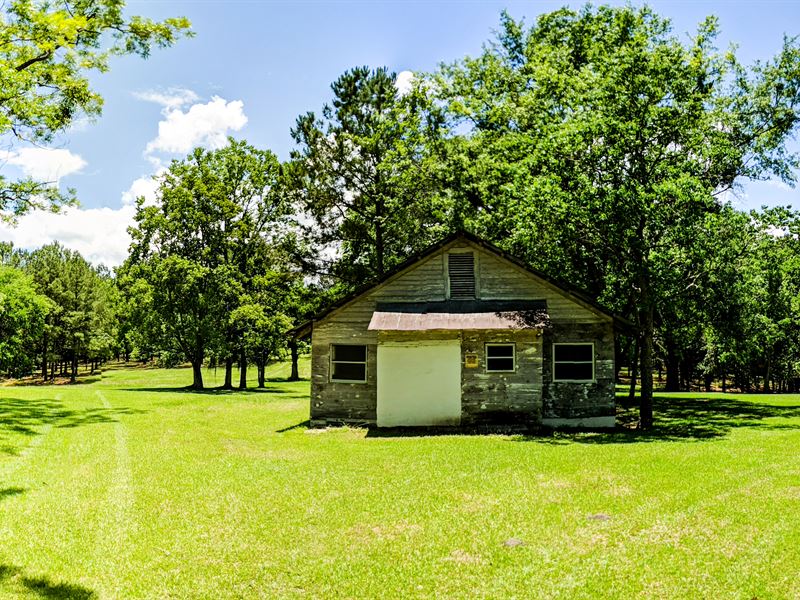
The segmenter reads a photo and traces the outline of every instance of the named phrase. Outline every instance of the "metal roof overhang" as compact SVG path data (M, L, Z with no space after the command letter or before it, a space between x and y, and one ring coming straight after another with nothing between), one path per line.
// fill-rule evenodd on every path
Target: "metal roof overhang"
M379 303L372 316L368 329L384 331L470 330L502 330L543 329L549 325L545 301L476 301L455 301L420 303Z

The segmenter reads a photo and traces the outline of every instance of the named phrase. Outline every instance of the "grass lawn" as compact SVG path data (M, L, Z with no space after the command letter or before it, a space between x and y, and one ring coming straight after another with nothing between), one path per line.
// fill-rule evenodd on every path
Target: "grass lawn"
M242 393L191 393L177 389L191 379L189 370L109 370L94 382L77 385L0 387L0 596L41 598L512 597L575 598L800 598L800 396L659 395L656 433L559 434L539 437L492 435L392 436L355 429L307 430L308 383L270 382L267 390ZM285 376L286 366L277 366L269 375Z

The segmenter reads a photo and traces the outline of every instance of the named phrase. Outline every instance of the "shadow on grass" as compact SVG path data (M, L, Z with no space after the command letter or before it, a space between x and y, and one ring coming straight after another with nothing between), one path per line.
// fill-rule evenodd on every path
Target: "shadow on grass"
M495 435L507 435L518 434L528 430L524 425L493 425L462 427L456 426L404 427L370 427L367 432L366 437L373 438L431 437L454 436Z
M0 501L6 498L16 496L24 493L26 490L25 488L15 487L9 487L0 489Z
M190 386L174 387L170 386L158 387L134 387L122 388L122 391L135 392L186 394L206 395L217 396L240 395L285 394L307 397L307 392L288 389L272 385L267 385L263 388L255 387L249 387L243 390L237 387L231 388L225 388L221 386L210 387L200 390L195 389ZM268 383L294 384L299 382L286 379L268 379ZM307 381L309 380L300 380L300 382Z
M23 575L21 568L11 565L0 565L0 582L7 581L22 587L27 593L43 599L52 600L90 600L98 597L94 591L79 585L53 581L46 577L31 577Z
M692 397L688 398L655 396L654 401L655 423L653 429L646 431L636 429L639 409L631 407L618 407L616 428L611 430L560 430L542 429L538 431L519 433L524 429L520 425L468 427L368 428L367 437L380 438L445 436L473 435L490 433L512 435L512 441L534 442L557 445L576 443L594 444L615 443L690 441L702 441L722 438L736 428L756 428L764 430L800 430L800 405L782 406L751 401L745 399ZM278 433L309 427L308 420L277 430ZM775 421L775 419L796 419L793 421Z
M638 420L638 409L631 407L618 407L616 429L608 431L549 431L531 435L520 436L517 440L554 444L583 443L587 444L711 440L724 437L736 428L756 428L764 430L800 430L800 405L782 406L729 398L712 398L692 397L688 398L655 396L654 401L654 426L651 430L643 431L635 428ZM770 419L799 419L794 422L775 422Z
M140 414L146 412L141 410L128 408L92 408L80 410L67 409L62 402L50 399L25 400L14 398L0 398L0 434L11 432L24 435L33 436L39 434L38 428L45 425L50 425L57 428L71 428L84 425L117 422L117 418L123 415ZM0 446L0 450L7 454L14 454L11 446Z
M304 429L309 429L310 425L310 419L305 420L300 422L274 431L277 433L283 433L288 432L293 430Z

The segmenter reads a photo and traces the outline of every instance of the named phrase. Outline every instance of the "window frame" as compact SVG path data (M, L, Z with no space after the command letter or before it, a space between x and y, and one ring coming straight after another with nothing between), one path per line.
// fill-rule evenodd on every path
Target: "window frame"
M484 355L485 363L484 372L489 373L516 373L517 369L516 352L516 342L486 342L484 345ZM505 347L510 345L512 349L512 356L511 356L513 365L512 369L489 369L489 362L488 347ZM492 357L495 358L509 358L507 357Z
M358 384L356 385L368 383L369 348L368 344L342 343L330 343L329 348L329 382L335 383ZM334 379L334 363L351 364L364 364L364 380L346 379ZM364 361L354 361L334 360L334 346L355 346L364 348Z
M553 342L551 350L552 354L551 359L551 368L552 382L557 383L596 383L596 350L594 342ZM556 379L556 363L563 364L586 364L590 361L556 361L556 346L587 346L591 346L592 352L591 364L592 368L592 374L591 379Z

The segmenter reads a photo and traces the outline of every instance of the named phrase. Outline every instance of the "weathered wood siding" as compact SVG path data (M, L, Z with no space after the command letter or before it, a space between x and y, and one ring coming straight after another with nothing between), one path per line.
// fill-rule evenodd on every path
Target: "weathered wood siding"
M480 289L481 299L544 299L547 303L548 312L552 321L556 322L583 323L597 323L608 322L609 318L581 305L577 299L555 289L552 285L538 280L521 268L483 250L479 255Z
M470 425L503 424L528 426L538 422L541 417L542 381L541 338L536 331L464 331L462 338L462 424ZM486 343L515 343L516 367L514 372L491 372L486 370ZM466 353L477 353L479 365L475 368L464 368Z
M553 328L543 336L543 418L574 419L611 416L615 415L615 357L614 332L611 324L577 325L566 323L554 323ZM561 342L595 342L595 383L553 382L553 357L552 353L553 343Z
M462 353L478 352L480 365L477 369L462 369L462 423L471 423L537 421L544 415L564 416L578 412L608 410L609 405L613 408L613 336L610 318L584 305L577 299L528 273L523 269L466 241L457 241L315 323L312 334L311 422L333 421L359 423L374 423L376 419L376 348L380 340L447 339L457 335L462 341ZM378 302L420 302L445 300L447 295L447 252L471 250L475 253L477 297L481 299L545 299L555 331L574 332L577 341L595 341L597 345L597 384L552 384L548 360L552 339L529 331L505 332L384 332L368 331L368 325ZM330 346L339 343L367 344L368 348L367 383L329 382ZM518 367L516 373L486 373L485 368L485 342L515 341ZM605 373L610 375L610 389ZM591 339L579 338L591 334Z

